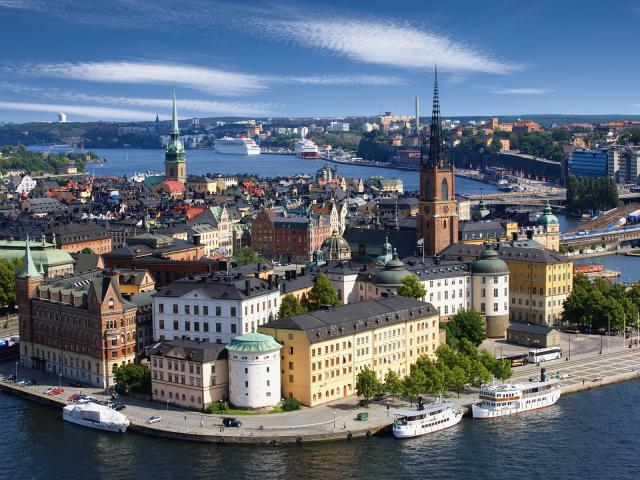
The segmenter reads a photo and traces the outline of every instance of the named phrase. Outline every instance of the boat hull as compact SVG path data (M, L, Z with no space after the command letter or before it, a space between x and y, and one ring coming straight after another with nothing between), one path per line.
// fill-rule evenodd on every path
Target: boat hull
M315 159L319 158L319 153L317 152L300 152L296 154L299 158L302 158Z
M218 153L226 154L241 155L258 155L261 153L259 148L247 148L229 147L219 146L215 148Z
M560 389L545 395L538 398L540 399L528 399L520 400L520 404L517 408L503 409L489 409L477 404L472 405L472 414L473 418L483 419L486 418L494 418L521 413L548 407L553 405L557 402L561 395Z
M110 423L94 422L87 420L73 417L63 412L63 420L79 425L90 428L106 431L120 433L124 433L128 426L128 422L125 424L114 424Z
M401 427L397 427L394 423L392 431L395 438L413 438L424 435L437 432L449 428L458 424L463 419L462 410L458 411L452 411L449 417L445 422L433 425L421 422L414 425L405 425Z

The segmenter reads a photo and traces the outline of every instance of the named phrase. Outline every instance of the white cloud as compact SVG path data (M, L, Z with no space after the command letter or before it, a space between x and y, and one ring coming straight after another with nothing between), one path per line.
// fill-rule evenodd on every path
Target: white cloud
M548 93L552 91L551 89L543 88L508 88L492 87L488 87L486 90L490 93L504 95L542 95Z
M330 17L324 18L310 17L290 20L254 19L253 23L269 36L279 40L285 39L297 44L327 51L332 54L344 56L360 62L406 68L431 69L436 61L440 69L452 71L503 74L510 72L520 67L493 58L470 46L442 34L424 30L392 20L361 20L354 18L342 18Z
M272 84L288 84L329 86L334 85L343 86L362 85L366 86L399 85L404 83L403 79L393 76L371 75L341 75L295 76L255 75L192 65L163 63L117 61L73 63L69 62L32 64L16 68L18 72L30 76L60 78L82 81L106 83L139 84L145 85L154 84L170 85L173 81L177 85L217 95L226 96L248 95L268 89Z
M102 107L73 105L32 103L14 102L0 102L0 110L11 110L54 113L63 112L96 119L109 120L152 121L155 117L155 113L126 109L119 109Z

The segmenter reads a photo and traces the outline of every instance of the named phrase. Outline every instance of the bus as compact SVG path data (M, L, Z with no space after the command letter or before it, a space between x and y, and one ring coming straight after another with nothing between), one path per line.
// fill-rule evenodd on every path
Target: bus
M562 357L562 349L559 347L549 347L547 348L541 348L528 351L527 363L535 363L559 359Z
M513 367L522 366L526 364L527 362L528 354L526 353L523 353L519 354L515 354L504 356L503 359L509 361L512 368Z

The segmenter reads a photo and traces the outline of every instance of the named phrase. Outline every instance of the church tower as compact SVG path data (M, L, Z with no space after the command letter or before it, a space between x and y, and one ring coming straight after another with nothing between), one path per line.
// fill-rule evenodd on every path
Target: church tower
M33 346L34 342L34 334L32 308L32 299L36 296L37 288L41 283L43 279L43 275L37 269L33 260L29 244L28 236L25 243L25 253L21 270L17 274L15 279L16 285L16 298L18 307L19 323L21 366L32 368L35 355Z
M165 154L165 180L176 180L185 183L187 178L186 169L186 164L185 151L180 139L178 123L175 90L174 87L173 101L172 130Z
M452 243L458 243L458 221L457 202L455 198L455 170L452 160L446 157L443 146L442 131L440 111L438 81L436 68L434 86L432 117L430 129L429 148L426 153L426 141L422 141L420 165L420 196L417 229L418 240L423 239L424 254L435 255Z

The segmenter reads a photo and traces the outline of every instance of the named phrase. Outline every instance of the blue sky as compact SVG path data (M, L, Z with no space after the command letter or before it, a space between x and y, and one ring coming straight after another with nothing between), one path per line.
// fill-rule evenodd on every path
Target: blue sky
M391 2L387 0L303 2L112 0L105 2L82 0L0 0L2 56L0 60L0 121L54 120L58 111L67 112L69 120L153 120L157 112L163 120L170 114L171 85L175 82L181 116L316 116L375 115L382 111L411 114L415 95L423 99L421 113L429 115L433 64L437 61L440 74L443 116L544 113L588 114L605 113L640 114L640 101L637 26L640 21L640 2L617 0L532 0L528 3L510 0L439 2L429 0Z

